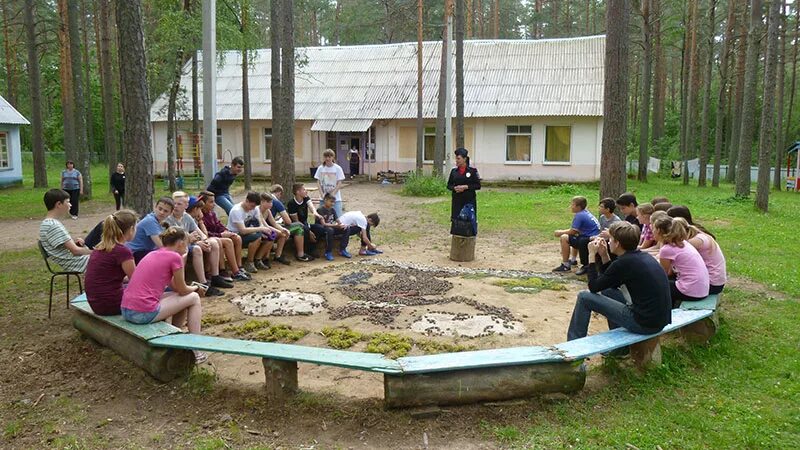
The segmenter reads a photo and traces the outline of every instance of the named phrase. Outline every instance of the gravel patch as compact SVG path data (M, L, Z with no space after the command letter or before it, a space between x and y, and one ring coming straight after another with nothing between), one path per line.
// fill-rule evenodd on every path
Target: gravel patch
M233 304L237 305L244 314L254 316L284 316L309 315L326 310L326 301L321 295L309 293L282 291L265 294L250 293L242 296L236 297L230 300Z

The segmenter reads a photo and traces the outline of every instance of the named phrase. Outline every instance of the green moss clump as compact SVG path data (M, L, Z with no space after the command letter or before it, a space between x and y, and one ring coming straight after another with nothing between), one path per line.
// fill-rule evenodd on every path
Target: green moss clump
M203 327L218 325L228 323L232 321L232 318L228 316L209 315L203 317L201 322Z
M255 340L266 342L295 342L297 341L309 333L309 331L304 329L296 329L287 325L279 324L254 332L251 337Z
M515 293L535 293L542 290L565 291L567 288L563 282L557 280L553 280L537 277L526 277L522 278L516 278L500 279L492 282L492 285L504 287L506 292Z
M423 351L428 354L450 353L466 351L475 349L475 346L468 346L457 344L442 342L434 340L415 340L414 344Z
M242 336L270 327L271 325L269 321L263 320L252 319L238 325L230 325L224 328L224 332L232 332L238 336Z
M370 353L382 353L387 357L392 359L405 356L412 349L412 341L410 338L390 333L374 333L371 337L367 345L366 351Z
M324 327L321 333L325 338L326 336L328 346L337 349L347 349L351 347L356 343L364 338L364 334L352 330L348 327Z

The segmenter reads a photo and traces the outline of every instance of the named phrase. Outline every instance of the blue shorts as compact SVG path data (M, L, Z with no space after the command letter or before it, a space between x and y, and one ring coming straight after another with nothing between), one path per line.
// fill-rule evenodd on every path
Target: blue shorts
M251 243L258 240L262 239L263 237L262 233L258 232L252 232L254 233L245 234L241 234L242 242L243 246L246 247Z
M129 322L136 324L148 324L152 322L157 316L160 310L160 304L155 311L149 312L141 312L125 308L121 308L121 314L124 319Z

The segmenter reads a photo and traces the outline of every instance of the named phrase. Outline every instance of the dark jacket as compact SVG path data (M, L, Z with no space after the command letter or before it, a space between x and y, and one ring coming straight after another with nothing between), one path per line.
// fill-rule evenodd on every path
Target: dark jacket
M221 170L216 173L207 188L207 190L213 193L217 196L229 194L229 189L236 177L236 175L232 174L229 166L224 166Z
M476 214L477 214L476 191L481 188L480 179L477 169L473 167L468 167L464 175L460 175L457 167L452 169L448 180L447 189L452 191L451 210L451 219L457 218L461 210L465 204L470 203L474 205ZM464 192L458 193L454 191L454 187L458 185L466 185L470 187Z
M125 181L126 175L118 173L119 172L115 172L111 174L110 180L110 184L112 188L120 193L125 193Z

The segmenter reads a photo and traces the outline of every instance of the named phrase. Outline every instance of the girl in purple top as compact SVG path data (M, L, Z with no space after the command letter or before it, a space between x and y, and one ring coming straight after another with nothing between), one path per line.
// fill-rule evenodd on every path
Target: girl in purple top
M188 322L189 333L200 334L202 314L200 296L206 292L197 286L187 286L184 276L183 256L187 251L188 242L186 232L180 227L169 227L159 235L163 247L146 255L139 263L122 298L121 309L123 318L129 322L137 324L147 324L171 318L171 323L179 327ZM206 360L206 354L195 352L197 364ZM167 286L171 287L171 291L165 292Z
M123 281L126 276L130 278L134 272L135 264L133 255L130 249L123 244L134 238L137 220L136 213L130 210L120 210L109 216L102 222L102 234L101 241L94 249L89 258L85 274L85 283L87 299L94 313L100 315L119 315L123 291Z
M662 244L658 255L660 263L670 278L670 285L673 308L677 308L684 301L700 301L709 295L709 274L703 259L695 248L687 240L689 236L689 226L685 219L659 215L652 225L655 239Z

